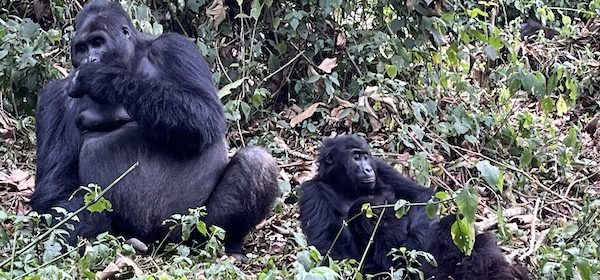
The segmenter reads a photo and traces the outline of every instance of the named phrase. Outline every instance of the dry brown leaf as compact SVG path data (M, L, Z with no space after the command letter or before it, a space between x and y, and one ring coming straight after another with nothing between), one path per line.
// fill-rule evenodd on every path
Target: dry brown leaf
M223 0L214 0L210 6L206 8L206 14L210 19L212 22L214 27L216 28L225 20L226 16L227 7L224 5Z
M15 121L8 116L4 111L0 111L0 138L5 139L11 139L15 137L14 133L14 129Z
M358 105L363 107L367 108L368 111L371 116L376 117L378 116L376 114L370 105L368 101L368 97L366 96L360 96L358 100Z
M96 273L96 277L101 280L108 279L113 277L120 272L122 268L126 266L130 266L134 270L134 274L138 277L144 275L143 270L131 259L120 254L117 254L117 260L111 263L102 271Z
M103 280L111 278L121 271L119 265L114 262L111 262L104 270L100 272L96 272L96 278L100 280Z
M296 172L293 177L296 182L300 183L300 184L313 178L317 173L317 166L315 162L312 162L308 170L303 170L299 172Z
M33 190L35 183L35 178L34 176L30 176L25 180L23 180L18 183L17 188L19 191L32 190Z
M343 49L344 48L346 47L346 36L344 31L339 30L337 35L336 38L336 46Z
M320 102L313 104L301 113L294 117L290 120L290 126L292 127L306 119L310 118L314 113L315 112L319 105L321 105L325 106L325 104L321 102Z
M10 176L10 180L15 183L21 182L22 181L26 179L30 176L28 172L18 169L17 169L13 171L12 172Z
M335 68L337 65L337 58L325 58L318 67L321 70L327 73L331 73L333 68Z
M372 94L368 97L376 101L382 102L383 103L392 110L393 113L397 113L398 111L395 102L395 98L394 100L393 96L386 94Z
M336 96L337 97L335 97L339 104L340 105L347 108L349 107L353 107L354 105L354 104L348 101L342 99Z

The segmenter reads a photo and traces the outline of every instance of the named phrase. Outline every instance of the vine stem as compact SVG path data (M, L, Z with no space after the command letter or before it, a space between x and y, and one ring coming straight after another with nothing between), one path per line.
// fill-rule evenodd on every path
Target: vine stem
M324 260L328 258L334 246L337 242L344 228L348 226L348 223L352 221L361 215L362 215L362 211L352 217L346 221L347 220L342 220L342 224L330 246L326 254L323 259Z
M14 280L22 279L22 278L40 270L41 269L53 263L58 260L63 258L68 255L82 247L82 246L86 244L84 242L80 242L78 245L67 252L56 257L52 259L33 269L32 270L20 275L13 279Z
M55 225L42 234L36 238L26 246L18 251L10 258L0 263L0 268L3 267L13 259L15 255L20 255L33 247L38 243L51 234L55 230L69 221L74 217L83 211L88 207L92 205L98 201L110 190L119 182L132 171L139 166L139 161L137 161L103 190L90 202L85 204L74 212L70 213L64 218Z
M366 258L366 256L370 247L374 241L374 237L376 233L382 219L386 210L388 209L384 208L383 208L381 213L372 232L364 252L359 263L357 271L355 272L354 279L357 279L357 276L361 269L364 262Z

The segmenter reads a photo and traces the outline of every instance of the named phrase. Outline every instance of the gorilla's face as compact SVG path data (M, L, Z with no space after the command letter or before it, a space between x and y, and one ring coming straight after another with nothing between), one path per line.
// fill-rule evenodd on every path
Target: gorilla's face
M83 64L90 62L101 62L106 63L115 62L127 64L131 61L135 46L133 40L133 31L126 20L114 19L100 15L85 20L76 33L72 46L72 64L76 68Z
M347 150L347 154L345 162L343 164L345 165L346 175L354 185L359 192L370 191L375 185L376 179L376 175L371 155L370 156L369 150L356 148Z

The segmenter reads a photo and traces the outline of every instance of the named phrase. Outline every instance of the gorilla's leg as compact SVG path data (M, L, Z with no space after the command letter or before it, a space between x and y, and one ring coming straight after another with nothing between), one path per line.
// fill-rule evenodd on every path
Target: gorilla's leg
M252 228L267 216L274 201L279 192L277 180L278 172L277 163L269 153L258 147L247 147L237 152L228 164L221 176L221 180L213 191L206 205L208 213L206 219L206 223L216 225L226 230L226 238L225 243L227 253L241 254L243 239Z

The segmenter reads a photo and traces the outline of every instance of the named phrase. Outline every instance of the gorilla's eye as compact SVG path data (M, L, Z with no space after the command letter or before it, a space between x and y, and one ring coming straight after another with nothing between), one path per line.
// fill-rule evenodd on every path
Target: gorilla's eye
M105 41L102 37L95 37L90 40L90 45L91 43L92 47L97 48L103 45Z
M357 153L356 152L353 156L354 160L357 161L360 159L360 155Z
M81 43L78 44L76 44L74 49L75 49L76 54L77 53L82 53L86 51L87 49L86 45Z

